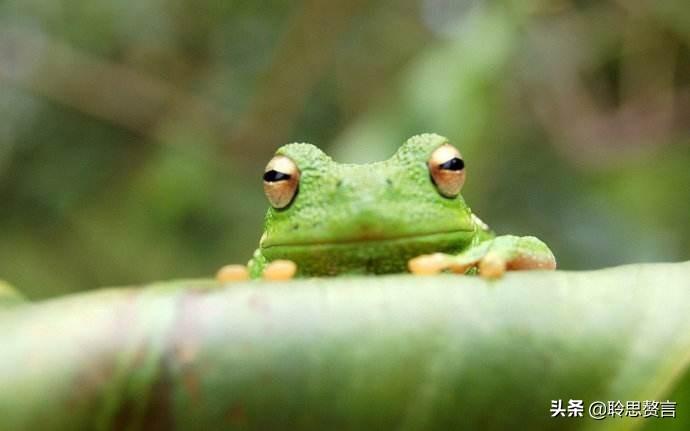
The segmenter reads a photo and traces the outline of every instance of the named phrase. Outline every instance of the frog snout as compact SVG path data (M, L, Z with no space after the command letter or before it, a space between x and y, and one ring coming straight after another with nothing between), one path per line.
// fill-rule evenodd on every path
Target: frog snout
M366 205L362 202L359 210L352 211L351 224L351 229L356 236L361 239L383 239L389 237L392 231L398 223L397 217L401 216L391 211L384 210L385 206L376 205L376 202L371 202L371 205Z

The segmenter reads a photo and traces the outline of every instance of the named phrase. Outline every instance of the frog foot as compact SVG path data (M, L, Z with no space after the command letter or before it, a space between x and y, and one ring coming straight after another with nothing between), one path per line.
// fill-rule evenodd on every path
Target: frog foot
M480 275L485 278L500 278L507 270L525 270L542 269L551 270L556 268L556 262L553 255L546 245L535 237L520 237L508 235L485 241L457 255L439 253L420 256L409 261L408 266L411 273L421 275L429 275L447 271L464 274L473 268L478 268Z
M479 270L479 274L485 278L499 278L506 272L508 265L506 261L499 253L493 252L488 252L485 256L474 261L468 261L457 256L439 253L428 255L423 255L410 260L408 264L411 273L418 275L433 275L445 271L449 271L458 274L466 274L469 269L477 267Z
M245 281L249 279L249 269L244 265L233 264L224 266L217 271L216 276L216 280L222 283L229 283L236 282Z
M295 277L297 270L297 265L293 262L289 260L276 260L267 264L262 274L263 279L269 281L286 281Z

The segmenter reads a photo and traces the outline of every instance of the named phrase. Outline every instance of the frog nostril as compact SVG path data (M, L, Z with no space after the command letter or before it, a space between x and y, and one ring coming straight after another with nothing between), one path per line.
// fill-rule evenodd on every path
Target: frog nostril
M341 179L342 180L338 180L336 186L338 187L336 188L341 188L343 185L343 180Z
M392 187L393 186L393 182L390 178L386 178L386 183L388 187Z

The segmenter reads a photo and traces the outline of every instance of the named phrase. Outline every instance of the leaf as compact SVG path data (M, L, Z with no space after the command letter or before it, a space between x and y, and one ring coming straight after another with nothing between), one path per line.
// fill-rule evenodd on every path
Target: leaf
M282 284L252 283L223 287L209 281L184 281L158 284L142 289L113 289L5 309L0 314L0 422L1 430L140 429L401 429L564 430L687 429L690 424L689 406L678 404L678 419L608 418L600 421L584 418L550 418L550 400L582 399L586 402L616 400L666 400L668 396L688 394L690 353L690 263L634 265L589 272L515 272L494 283L477 277L449 276L425 277L399 276L300 280Z

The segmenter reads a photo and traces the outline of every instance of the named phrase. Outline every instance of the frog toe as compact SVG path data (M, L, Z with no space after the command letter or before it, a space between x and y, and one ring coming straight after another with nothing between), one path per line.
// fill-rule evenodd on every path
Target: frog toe
M480 260L478 265L479 269L479 275L485 278L493 279L502 277L506 272L508 265L507 261L498 253L490 251Z
M440 253L432 254L422 255L409 260L408 263L409 272L415 275L436 275L448 267L446 256Z
M539 255L533 254L522 255L508 262L508 270L555 270L557 265L554 257L551 253Z
M262 275L264 280L271 281L286 281L294 278L297 272L297 266L295 262L288 260L277 260L268 264L264 270Z
M249 279L249 269L244 265L233 264L224 266L217 271L216 276L216 280L222 283L229 283L236 282L245 281Z

